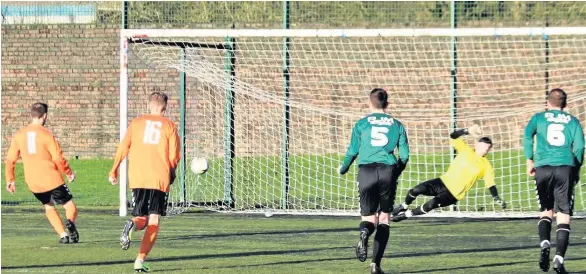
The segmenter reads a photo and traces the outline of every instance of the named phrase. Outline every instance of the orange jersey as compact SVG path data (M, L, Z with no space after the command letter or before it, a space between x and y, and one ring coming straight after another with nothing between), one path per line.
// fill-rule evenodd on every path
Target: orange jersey
M170 170L176 168L180 158L180 142L175 124L170 120L164 117L155 115L144 115L133 120L130 124L124 138L118 148L112 169L109 176L116 179L118 168L122 160L128 155L129 159L128 176L130 189L140 188L160 190L164 192L169 192L170 182Z
M53 134L48 129L41 125L31 124L18 131L13 137L5 162L5 174L7 182L15 182L14 168L18 158L21 157L23 161L25 181L32 193L43 193L54 189L65 183L61 174L72 175L72 171L64 157L60 146Z

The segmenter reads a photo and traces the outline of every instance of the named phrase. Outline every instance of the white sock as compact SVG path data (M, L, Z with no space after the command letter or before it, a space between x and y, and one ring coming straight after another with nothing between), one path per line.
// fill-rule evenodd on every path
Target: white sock
M405 213L405 216L408 217L412 217L413 215L412 211L411 210L407 210Z
M540 247L543 248L546 243L549 247L551 245L549 240L544 240L540 243Z
M65 237L69 235L65 232L62 232L60 236L60 238L64 238Z
M555 255L554 258L554 262L557 258L558 260L562 265L564 263L564 259L563 257L559 255Z

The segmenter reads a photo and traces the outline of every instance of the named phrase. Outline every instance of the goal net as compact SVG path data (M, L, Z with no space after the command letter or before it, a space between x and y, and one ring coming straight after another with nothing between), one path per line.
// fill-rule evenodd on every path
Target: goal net
M438 216L533 216L538 209L533 179L527 175L522 149L523 129L533 113L544 110L546 90L561 86L569 95L568 111L585 121L586 79L586 28L504 28L498 29L262 30L122 30L122 78L121 117L122 125L145 110L146 95L153 91L164 91L171 95L170 115L176 122L185 121L185 160L182 164L181 180L173 186L170 200L177 213L195 205L215 210L303 214L358 215L359 207L355 167L342 177L336 173L349 143L352 125L367 113L367 92L376 87L384 87L390 94L389 112L406 125L412 158L399 181L395 203L403 201L408 189L423 181L437 177L446 171L453 155L448 139L451 131L477 122L494 141L494 150L487 156L495 169L497 186L508 207L505 211L495 204L481 180L457 206L435 210ZM195 175L188 170L189 161L194 157L206 157L211 167L205 175ZM578 214L586 212L586 186L580 182L576 187L575 209ZM419 197L413 205L420 205L429 198ZM469 145L475 141L467 137Z

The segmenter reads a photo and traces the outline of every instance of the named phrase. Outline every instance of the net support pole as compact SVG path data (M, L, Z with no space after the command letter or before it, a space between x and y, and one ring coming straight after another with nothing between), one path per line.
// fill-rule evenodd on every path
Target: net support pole
M457 66L457 38L453 35L451 36L450 51L450 61L451 65L450 72L450 122L449 129L450 133L454 131L457 127ZM451 2L451 28L453 29L457 28L457 1L453 0ZM449 152L452 160L455 156L455 151L453 149Z
M224 204L233 209L235 200L233 190L234 174L235 142L235 127L234 110L235 96L234 92L235 82L235 69L236 59L235 52L236 42L235 38L225 37L225 44L226 52L224 60L226 76L228 79L225 94L225 109L224 113L225 117L224 144Z
M449 129L450 133L454 131L457 127L457 64L457 38L452 35L450 45L450 61L451 65L450 72L450 122ZM456 30L458 21L457 14L457 1L452 0L450 6L451 4L451 28ZM450 159L454 159L456 153L454 149L450 149ZM457 208L457 204L454 204L450 209L456 212Z
M545 69L544 67L545 72L544 77L545 82L545 86L546 106L547 104L547 97L549 93L549 62L550 48L549 37L547 34L543 34L542 36L545 41ZM549 13L547 13L545 27L549 27ZM545 4L546 10L547 12L548 7L548 3L546 0Z
M120 57L120 83L119 106L119 117L120 139L121 141L123 139L126 133L128 122L128 68L127 64L128 60L128 40L126 36L121 35L119 43ZM121 163L119 169L119 198L120 202L119 207L119 216L124 218L127 214L127 180L128 174L127 165L127 161L125 158ZM128 2L124 1L122 4L122 29L127 29Z
M187 164L186 155L186 76L185 69L182 68L179 73L180 83L179 82L180 112L180 121L179 132L181 140L181 161L179 165L181 196L181 202L187 202L186 172L186 162ZM180 64L183 67L185 63L186 52L185 51L185 47L181 47Z
M281 208L286 209L288 208L289 192L289 185L290 181L289 174L289 140L290 118L290 108L289 104L290 90L290 76L289 72L290 58L290 54L289 50L290 44L290 37L283 37L283 60L282 64L283 80L283 88L284 92L283 101L283 120L281 156L282 191ZM283 29L290 29L290 0L283 0Z

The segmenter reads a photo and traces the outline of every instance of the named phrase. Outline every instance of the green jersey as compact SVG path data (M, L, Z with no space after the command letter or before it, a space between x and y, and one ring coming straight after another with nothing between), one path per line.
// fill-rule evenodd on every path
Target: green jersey
M398 147L399 158L403 163L407 163L409 156L409 149L407 136L404 128L401 122L387 114L381 113L373 113L357 121L353 128L351 140L341 168L341 170L347 170L358 156L358 165L373 163L379 163L392 165L398 162L394 154L394 150Z
M525 129L523 142L525 158L534 160L535 167L548 165L551 166L581 166L582 164L585 144L584 139L583 129L579 121L573 116L565 112L558 110L551 110L534 114ZM534 154L534 135L536 143Z

